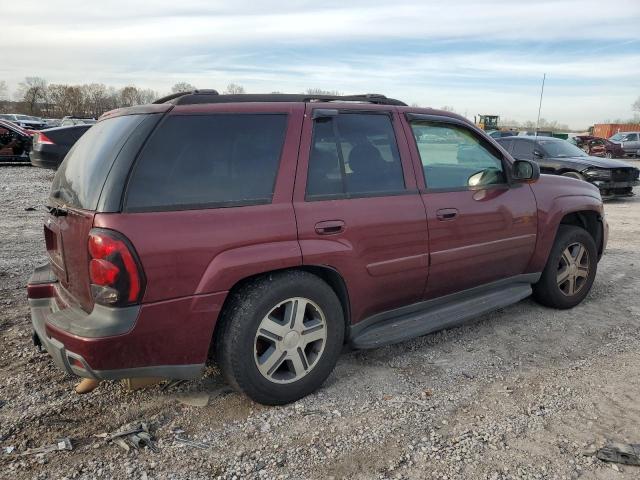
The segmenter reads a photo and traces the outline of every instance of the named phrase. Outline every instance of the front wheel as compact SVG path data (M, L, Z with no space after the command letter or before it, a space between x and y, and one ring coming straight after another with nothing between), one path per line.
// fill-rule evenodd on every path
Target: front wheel
M236 292L223 312L221 330L216 343L217 359L226 380L235 388L243 392L255 401L270 405L285 404L299 399L319 388L333 369L342 348L344 333L344 316L340 302L331 288L317 276L303 271L290 271L271 274L250 282Z
M596 275L597 265L597 250L592 236L585 230L579 227L568 225L560 225L555 242L548 257L547 263L540 279L533 287L534 299L545 306L562 309L572 308L582 302L590 290Z

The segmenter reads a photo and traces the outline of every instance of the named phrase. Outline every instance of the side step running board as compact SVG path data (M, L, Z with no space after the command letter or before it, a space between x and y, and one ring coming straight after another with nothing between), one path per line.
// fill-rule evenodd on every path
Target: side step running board
M462 297L455 295L448 301L435 300L423 302L408 308L397 309L397 315L387 318L388 313L381 316L376 316L373 323L361 329L353 329L350 343L354 348L363 349L373 348L396 343L458 325L465 321L483 314L515 303L531 295L532 291L531 284L527 282L521 282L502 286L493 289Z

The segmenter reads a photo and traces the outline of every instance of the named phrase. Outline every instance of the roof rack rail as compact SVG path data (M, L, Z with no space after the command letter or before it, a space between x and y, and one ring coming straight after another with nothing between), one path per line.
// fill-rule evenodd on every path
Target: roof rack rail
M161 103L171 103L177 105L182 105L212 103L225 103L266 102L359 102L383 105L406 106L404 102L378 94L371 93L367 94L341 96L337 95L286 94L224 94L220 95L216 90L196 90L189 92L181 92L163 97L152 103L158 104Z
M219 95L216 89L198 89L191 91L187 91L174 93L158 99L151 103L156 104L166 103L178 98L182 97L186 95Z

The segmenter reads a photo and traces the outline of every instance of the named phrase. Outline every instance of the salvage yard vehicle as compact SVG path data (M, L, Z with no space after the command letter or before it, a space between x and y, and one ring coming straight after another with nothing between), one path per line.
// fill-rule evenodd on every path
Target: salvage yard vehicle
M589 182L599 189L602 196L607 198L633 195L633 187L640 184L639 176L640 170L627 163L620 160L590 156L581 149L567 141L548 137L520 136L508 138L496 139L511 155L514 159L534 161L538 163L542 173L559 175Z
M27 129L34 130L38 130L46 127L46 123L40 118L27 115L19 114L0 114L0 120L9 121L17 125L22 128Z
M640 132L620 132L616 134L609 138L609 141L617 144L621 147L624 152L624 155L631 156L640 156Z
M28 152L31 147L32 140L31 133L9 121L0 120L0 163L15 162L29 162Z
M82 124L65 127L58 127L42 130L34 134L32 146L29 156L32 164L37 167L53 169L57 169L69 151L77 141L92 125L88 124Z
M227 382L259 403L280 404L294 401L318 389L334 367L344 344L360 349L381 347L433 332L532 296L544 306L566 309L581 303L591 288L609 234L598 189L590 184L559 176L541 175L536 161L513 159L501 146L465 118L446 111L408 107L403 102L380 95L220 95L210 89L168 96L152 104L109 111L78 141L55 174L43 230L50 263L36 269L27 286L35 342L44 346L60 369L87 378L114 379L144 376L191 379L200 376L212 350Z
M589 135L578 135L568 139L570 143L575 145L589 155L594 156L610 158L620 158L625 156L625 153L622 147L618 144L610 141L606 139Z

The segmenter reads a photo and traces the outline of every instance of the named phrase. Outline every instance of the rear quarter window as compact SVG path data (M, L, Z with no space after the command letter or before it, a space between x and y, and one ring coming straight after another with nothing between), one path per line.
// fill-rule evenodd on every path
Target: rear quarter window
M127 115L107 119L99 122L91 128L74 144L62 163L53 180L51 192L51 197L56 202L75 207L90 210L95 210L107 176L120 150L133 131L139 126L146 116L142 115Z
M287 114L226 114L168 116L156 130L142 152L134 168L126 193L125 206L126 211L181 210L189 209L227 207L271 203L287 124Z

